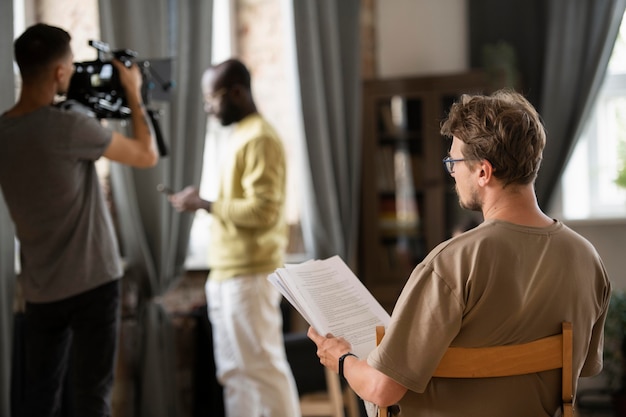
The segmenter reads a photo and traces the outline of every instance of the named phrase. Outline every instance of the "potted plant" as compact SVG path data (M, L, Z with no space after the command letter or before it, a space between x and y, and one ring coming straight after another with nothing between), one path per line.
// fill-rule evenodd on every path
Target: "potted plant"
M626 160L618 172L618 176L615 181L619 186L626 188Z
M626 188L626 140L619 141L618 150L618 160L620 167L618 170L617 177L614 182L621 187Z

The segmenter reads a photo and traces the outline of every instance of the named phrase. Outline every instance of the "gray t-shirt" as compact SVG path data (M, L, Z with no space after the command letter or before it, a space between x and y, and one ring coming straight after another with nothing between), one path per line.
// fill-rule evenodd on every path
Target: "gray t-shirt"
M524 343L561 332L561 321L571 321L573 326L573 371L575 378L597 374L602 368L602 331L610 294L610 283L598 254L590 243L560 222L545 228L524 227L501 221L490 220L470 231L439 245L417 266L408 280L393 311L390 324L380 345L368 356L368 363L409 389L400 403L404 416L510 416L552 416L559 407L561 392L560 371L551 371L517 377L473 379L430 378L448 346L478 347Z
M48 302L60 300L96 287L120 277L122 273L118 245L109 211L104 200L94 163L103 153L111 141L112 131L101 126L98 121L82 114L47 106L18 117L0 116L0 186L16 229L16 233L20 242L21 272L20 278L26 300L32 302Z

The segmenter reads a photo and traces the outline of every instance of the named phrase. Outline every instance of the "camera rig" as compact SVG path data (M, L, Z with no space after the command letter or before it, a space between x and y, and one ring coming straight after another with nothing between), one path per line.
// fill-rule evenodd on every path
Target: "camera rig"
M134 50L126 49L112 51L107 43L90 39L89 45L98 51L98 58L93 61L74 63L75 71L71 79L66 98L67 99L58 105L62 108L78 111L100 119L128 119L131 114L127 101L124 89L121 84L118 73L112 62L113 57L119 60L126 66L130 68L138 54ZM174 84L170 81L165 83L156 71L154 70L150 61L136 61L142 75L142 86L141 95L151 122L155 131L159 151L162 156L168 155L167 147L163 138L158 120L159 116L158 111L149 107L152 95L159 84L163 92L168 92Z

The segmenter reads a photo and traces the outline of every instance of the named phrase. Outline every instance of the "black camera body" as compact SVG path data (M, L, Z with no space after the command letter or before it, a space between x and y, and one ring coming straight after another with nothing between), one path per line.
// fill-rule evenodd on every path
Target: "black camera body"
M71 79L65 101L58 104L62 108L77 111L99 119L125 119L130 117L131 113L123 87L120 81L118 72L111 62L113 58L120 60L125 66L131 67L138 52L127 49L112 51L108 44L100 41L90 40L88 44L98 50L98 58L93 61L74 63L75 71ZM136 61L142 75L142 98L155 131L160 154L164 156L168 154L167 149L161 133L158 121L158 112L148 107L151 97L151 92L156 87L155 79L160 82L162 90L167 93L172 86L172 82L163 83L156 73L151 70L151 62L147 61ZM158 63L162 66L169 66L169 59Z
M129 67L133 63L132 59L138 56L136 52L128 49L115 51L111 51L108 44L98 41L90 40L88 44L98 50L98 59L94 61L75 63L75 72L71 79L66 99L70 102L74 101L84 106L98 118L122 119L130 117L130 109L128 108L124 90L120 82L118 73L111 60L113 58L117 58ZM143 99L146 104L149 99L147 92L150 85L149 61L137 62L141 69L143 80L142 90Z

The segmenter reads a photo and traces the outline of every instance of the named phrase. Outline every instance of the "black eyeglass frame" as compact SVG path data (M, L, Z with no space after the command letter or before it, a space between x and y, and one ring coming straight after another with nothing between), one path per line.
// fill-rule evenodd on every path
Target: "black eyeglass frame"
M446 156L442 161L446 170L450 175L454 173L454 167L455 163L465 161L471 160L475 160L476 159L464 158L459 158L455 159L450 157L451 156Z

